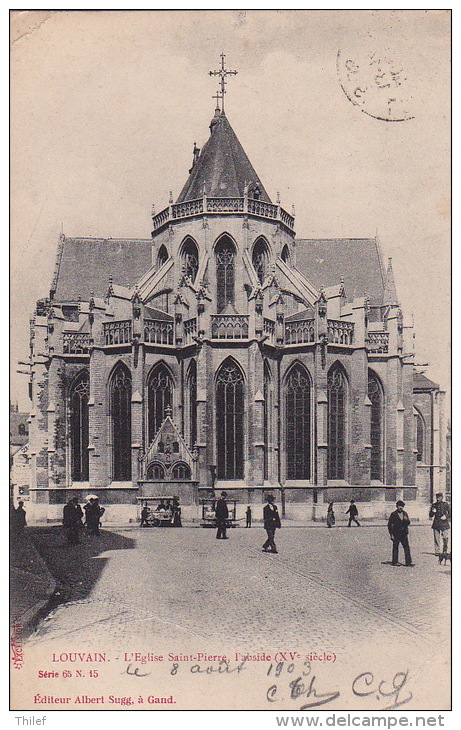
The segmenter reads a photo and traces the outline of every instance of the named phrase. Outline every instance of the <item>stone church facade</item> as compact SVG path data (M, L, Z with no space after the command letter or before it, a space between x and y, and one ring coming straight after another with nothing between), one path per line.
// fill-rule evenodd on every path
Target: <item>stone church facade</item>
M294 216L270 199L224 113L217 108L203 150L194 147L193 163L180 197L154 216L151 239L86 239L61 236L50 295L38 302L30 326L31 401L29 458L31 465L29 517L38 521L59 516L70 494L98 494L110 521L136 520L143 496L178 495L186 517L198 516L200 498L224 489L242 505L252 504L257 517L266 491L274 492L286 518L323 519L328 501L345 502L354 497L364 517L386 516L397 498L404 498L425 514L431 496L444 486L443 394L436 384L414 371L414 330L403 318L396 291L391 260L384 268L377 239L297 239Z

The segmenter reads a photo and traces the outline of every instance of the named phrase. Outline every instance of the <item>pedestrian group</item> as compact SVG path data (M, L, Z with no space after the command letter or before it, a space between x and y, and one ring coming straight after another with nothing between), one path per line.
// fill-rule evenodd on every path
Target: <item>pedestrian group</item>
M82 509L76 496L69 499L63 510L63 525L66 535L69 544L80 544L80 532L85 526L89 534L96 535L100 535L101 518L105 510L99 503L99 497L90 497Z
M100 506L98 497L89 497L82 511L77 497L71 497L63 509L63 525L69 544L80 544L80 531L85 525L89 534L100 535L101 518L106 510ZM392 566L399 565L399 548L402 547L406 567L413 567L409 541L410 518L404 509L405 503L401 500L397 500L395 509L389 517L387 526L392 543ZM451 554L449 550L451 511L449 503L443 500L443 495L440 491L436 496L436 501L431 505L429 516L432 520L435 553L440 559L451 560ZM275 541L275 533L282 525L273 494L267 494L263 513L263 520L267 538L262 547L263 552L278 553ZM215 523L217 528L216 539L227 539L227 529L230 523L228 506L226 500L227 494L224 490L215 505ZM15 532L23 532L26 524L26 513L24 509L24 503L20 501L18 507L12 509L12 527ZM352 526L353 521L359 528L358 511L355 500L351 499L349 507L345 514L349 516L348 527ZM330 501L327 508L326 521L327 528L332 528L335 524L334 502ZM150 512L146 502L141 511L141 527L147 526ZM245 512L246 528L252 528L252 508L248 505ZM179 502L176 497L174 507L177 514L175 525L181 526ZM160 505L157 509L161 509L164 505Z

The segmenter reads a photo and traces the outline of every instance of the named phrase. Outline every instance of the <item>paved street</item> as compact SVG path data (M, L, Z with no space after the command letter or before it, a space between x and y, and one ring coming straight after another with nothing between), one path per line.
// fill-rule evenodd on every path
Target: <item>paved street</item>
M265 533L260 527L230 530L228 541L216 541L214 531L197 528L169 529L122 528L114 531L103 530L100 537L86 536L81 546L66 546L60 528L35 529L34 541L61 587L64 603L56 607L26 644L35 650L55 645L78 646L78 651L93 651L103 645L149 649L175 647L178 652L202 646L208 651L232 647L254 652L284 648L333 651L342 663L370 661L392 665L397 656L396 670L415 662L416 673L423 672L429 655L433 671L445 671L448 682L447 658L449 649L450 566L440 566L432 553L432 531L427 526L412 527L410 540L415 568L390 566L391 544L385 527L368 525L360 528L286 527L276 533L278 556L260 552Z

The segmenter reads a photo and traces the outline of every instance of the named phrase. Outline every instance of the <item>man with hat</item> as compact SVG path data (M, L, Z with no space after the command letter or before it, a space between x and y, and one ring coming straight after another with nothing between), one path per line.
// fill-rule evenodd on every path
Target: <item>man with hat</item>
M393 544L392 555L392 565L398 565L399 543L403 547L405 558L405 564L408 568L413 566L408 539L408 530L410 523L409 515L404 510L405 503L400 500L396 502L396 510L391 513L388 522L388 530Z
M429 515L429 518L433 518L432 527L434 538L435 555L440 555L440 542L442 537L442 553L445 554L448 552L448 545L450 533L450 519L451 515L450 506L448 503L443 501L443 493L440 492L436 494L436 502L432 504Z
M280 519L277 507L274 503L275 499L273 495L269 494L266 498L267 503L264 507L263 513L264 525L267 535L267 539L262 548L264 552L268 552L277 553L277 551L274 539L276 529L281 527Z
M227 494L224 490L221 494L221 498L217 501L215 511L215 515L217 527L216 539L227 539L226 530L227 525L227 521L229 514L227 505L226 500Z

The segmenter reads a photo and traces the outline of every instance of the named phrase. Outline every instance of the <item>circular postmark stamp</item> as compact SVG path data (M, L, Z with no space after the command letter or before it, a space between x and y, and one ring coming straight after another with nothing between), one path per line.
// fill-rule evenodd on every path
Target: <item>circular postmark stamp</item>
M382 53L375 51L344 52L340 50L337 55L337 73L341 87L349 101L366 114L376 119L388 122L399 122L413 119L412 102L408 77L403 64L390 50Z

